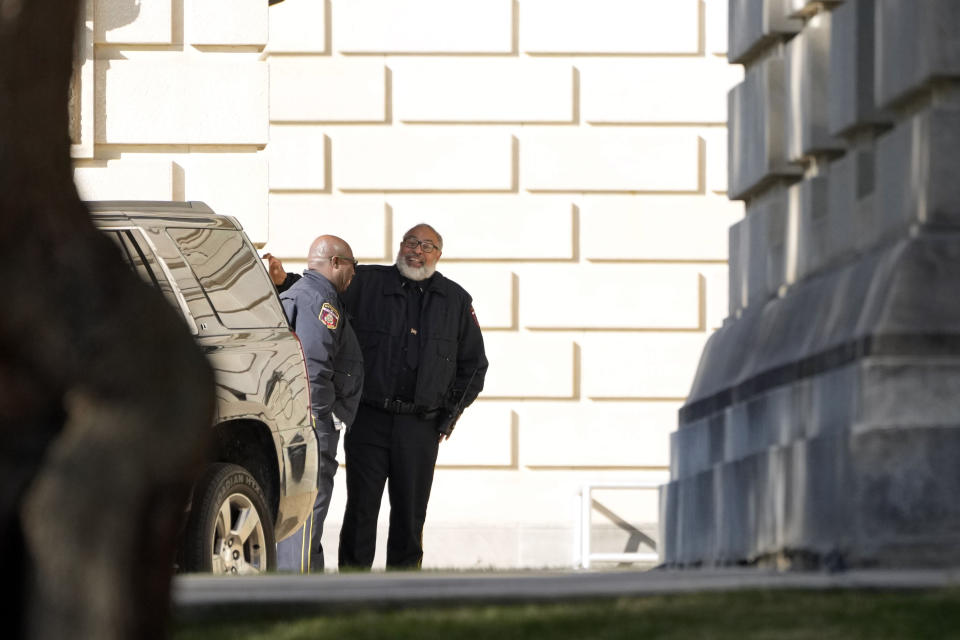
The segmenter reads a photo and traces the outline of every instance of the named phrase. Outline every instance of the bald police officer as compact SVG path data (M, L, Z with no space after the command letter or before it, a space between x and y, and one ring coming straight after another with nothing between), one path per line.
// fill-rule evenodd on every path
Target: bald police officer
M321 536L333 489L333 478L338 466L336 456L341 429L352 424L358 408L363 380L362 356L356 336L344 311L340 296L347 290L355 273L356 261L349 245L337 236L324 235L313 240L308 255L308 268L301 278L291 278L292 286L284 287L280 298L290 326L299 337L304 353L310 385L310 397L320 454L318 493L313 510L313 517L300 535L296 534L278 543L278 565L280 569L300 571L324 571L324 561ZM270 262L271 278L275 278L275 259L267 255Z

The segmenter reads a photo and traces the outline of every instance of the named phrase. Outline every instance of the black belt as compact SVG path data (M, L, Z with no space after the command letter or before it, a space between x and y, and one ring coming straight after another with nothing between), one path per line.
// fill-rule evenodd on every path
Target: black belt
M431 409L417 405L415 403L392 399L374 400L365 398L360 401L366 405L393 414L415 414L428 419L435 417L438 413L438 409Z

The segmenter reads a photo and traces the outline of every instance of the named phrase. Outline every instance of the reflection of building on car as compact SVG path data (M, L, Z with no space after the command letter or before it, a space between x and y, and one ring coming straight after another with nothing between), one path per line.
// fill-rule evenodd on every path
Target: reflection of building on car
M276 542L298 530L310 515L317 487L318 453L311 418L305 364L297 338L289 329L279 299L263 265L238 223L230 217L217 215L203 203L137 202L87 202L95 225L119 246L126 260L146 282L154 284L178 310L216 373L216 415L213 427L215 437L209 463L194 489L178 560L182 570L221 573L253 573L275 569Z

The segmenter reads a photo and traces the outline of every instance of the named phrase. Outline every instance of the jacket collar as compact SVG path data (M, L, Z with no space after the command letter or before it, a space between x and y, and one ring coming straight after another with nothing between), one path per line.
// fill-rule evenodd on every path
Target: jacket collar
M336 287L324 276L321 273L307 269L303 272L303 276L316 287L320 289L326 293L328 297L339 297Z

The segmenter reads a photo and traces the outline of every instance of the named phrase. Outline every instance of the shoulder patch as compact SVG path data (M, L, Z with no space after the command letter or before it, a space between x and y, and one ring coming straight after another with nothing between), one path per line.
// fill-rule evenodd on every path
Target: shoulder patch
M472 305L471 304L470 311L471 315L477 327L479 327L480 326L474 309Z
M337 328L340 318L340 314L338 310L332 306L329 302L325 302L322 306L318 317L321 323L329 329L334 330Z

